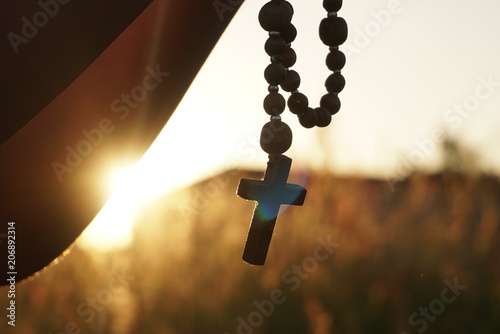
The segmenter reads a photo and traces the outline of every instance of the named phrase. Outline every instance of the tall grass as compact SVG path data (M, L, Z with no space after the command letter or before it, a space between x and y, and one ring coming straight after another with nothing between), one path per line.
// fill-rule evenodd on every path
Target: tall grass
M397 184L394 191L383 181L318 174L309 175L307 183L308 193L304 207L290 207L279 217L265 267L252 267L240 260L254 204L236 197L235 192L240 175L232 172L170 195L143 208L136 218L135 242L128 249L105 254L95 254L73 247L70 253L35 279L19 284L17 288L18 315L16 328L8 326L5 319L0 323L0 333L138 333L189 334L204 333L344 334L391 333L500 333L500 185L497 178L485 176L469 176L453 173L433 175L416 174ZM443 290L455 281L466 288L451 302L441 303ZM323 249L318 261L316 248L328 241L338 244L330 253ZM5 310L6 305L2 296L0 307ZM126 275L118 283L113 277ZM419 314L427 309L429 317Z

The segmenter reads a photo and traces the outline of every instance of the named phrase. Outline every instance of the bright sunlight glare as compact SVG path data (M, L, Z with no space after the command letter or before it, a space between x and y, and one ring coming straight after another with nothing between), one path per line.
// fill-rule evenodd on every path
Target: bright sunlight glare
M158 137L144 155L134 166L115 168L103 183L111 187L110 199L79 239L79 245L90 250L108 250L127 246L133 237L134 213L142 205L161 197L174 190L184 187L228 169L233 168L240 168L242 163L265 164L266 155L261 151L257 140L252 141L240 133L243 126L234 126L241 123L241 100L220 99L221 94L220 87L233 79L221 75L220 68L227 68L229 62L235 60L226 55L227 50L218 45L210 56L174 113ZM234 45L225 33L218 44ZM234 152L244 144L246 160ZM254 105L246 106L248 115L253 113ZM253 129L260 129L259 118ZM224 113L225 110L234 110L230 114ZM233 85L227 88L236 89L238 85ZM241 75L240 79L244 81L247 76ZM235 93L225 93L230 96Z
M78 240L78 245L89 250L108 251L125 247L133 240L134 214L139 207L172 191L188 185L210 176L222 168L221 161L226 161L230 150L227 146L227 132L205 126L213 117L192 98L188 98L183 100L174 114L158 137L145 154L135 165L123 165L112 168L103 183L110 196L109 200ZM193 124L192 118L197 117L200 121ZM193 138L205 138L202 140L193 140Z
M138 191L137 182L138 178L134 177L135 169L129 165L115 170L109 175L107 187L111 195L110 199L88 227L82 234L78 241L79 246L88 249L106 251L125 247L132 241L133 235L133 219L135 210L139 202L134 195L134 191Z

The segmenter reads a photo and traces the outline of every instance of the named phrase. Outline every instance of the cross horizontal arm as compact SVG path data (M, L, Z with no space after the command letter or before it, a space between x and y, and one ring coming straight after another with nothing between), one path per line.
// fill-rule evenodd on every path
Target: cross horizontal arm
M237 195L248 200L254 200L259 202L264 201L271 201L286 205L303 205L307 190L301 186L294 184L287 184L281 189L276 187L261 180L247 179L241 179L238 189Z

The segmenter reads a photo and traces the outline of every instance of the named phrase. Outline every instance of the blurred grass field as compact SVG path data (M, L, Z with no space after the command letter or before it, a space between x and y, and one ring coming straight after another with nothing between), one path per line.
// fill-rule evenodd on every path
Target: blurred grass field
M231 171L165 197L143 207L136 217L135 240L129 248L107 253L90 252L73 246L70 252L35 278L17 285L17 327L8 326L5 318L0 324L0 333L159 333L163 334L208 333L340 334L395 333L500 333L500 183L497 177L448 172L432 175L416 173L389 188L386 181L317 173L292 175L290 179L307 184L308 193L304 207L290 207L279 217L265 267L254 267L242 262L241 255L254 204L238 198L235 193L240 176L259 178L262 174ZM6 289L2 287L0 307L6 310ZM450 284L461 285L458 294L449 289ZM329 248L316 249L328 243L337 245Z

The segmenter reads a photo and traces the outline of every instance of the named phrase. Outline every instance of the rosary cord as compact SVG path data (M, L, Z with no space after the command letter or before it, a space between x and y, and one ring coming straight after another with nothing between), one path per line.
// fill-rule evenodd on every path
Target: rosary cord
M292 5L286 0L272 0L263 6L259 14L259 22L263 29L269 32L269 37L264 46L265 51L271 58L271 64L267 66L264 72L264 76L269 85L268 89L269 93L264 100L264 109L271 117L271 121L265 124L262 130L260 143L264 151L270 154L281 154L290 148L292 140L292 132L288 125L282 121L280 116L287 105L291 112L297 115L300 123L304 128L325 127L331 123L332 116L339 111L341 104L338 94L342 91L345 85L345 80L341 73L346 61L345 55L339 50L339 46L346 41L348 33L347 22L336 14L342 6L342 0L323 0L323 6L328 14L321 22L319 28L319 35L322 42L329 47L330 51L326 58L326 65L333 73L324 81L327 92L320 100L320 107L311 108L307 97L298 91L301 82L300 75L290 68L296 63L297 57L295 52L291 45L297 35L297 30L291 22L294 12ZM280 86L283 91L292 93L287 102L279 92Z

